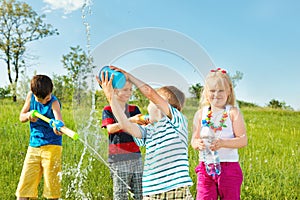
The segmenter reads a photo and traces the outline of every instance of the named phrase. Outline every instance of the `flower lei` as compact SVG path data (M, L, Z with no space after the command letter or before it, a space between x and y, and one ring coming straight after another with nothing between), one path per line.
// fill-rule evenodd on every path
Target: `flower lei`
M208 113L206 119L202 120L202 124L205 126L210 127L216 134L216 131L221 131L224 126L224 128L228 127L224 124L228 116L227 112L226 111L225 109L223 112L222 119L221 117L219 124L220 122L219 126L215 126L213 122L211 120L212 114L211 107L208 108Z

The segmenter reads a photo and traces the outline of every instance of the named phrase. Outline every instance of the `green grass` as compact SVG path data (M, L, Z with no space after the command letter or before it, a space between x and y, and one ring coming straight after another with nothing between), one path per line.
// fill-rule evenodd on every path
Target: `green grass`
M248 142L248 146L239 150L241 166L244 174L244 179L242 187L242 199L250 200L265 199L284 199L288 200L300 198L300 166L299 162L300 148L300 113L298 112L275 110L259 108L242 108L247 127ZM63 144L63 186L62 190L63 194L62 199L83 199L84 196L88 199L112 199L112 183L108 169L105 164L101 161L88 150L83 155L84 145L79 141L74 141L64 135ZM23 102L13 103L11 101L1 99L0 104L0 157L1 161L0 176L0 195L1 199L15 199L14 195L21 171L29 140L29 123L19 123L19 114ZM195 195L196 179L196 175L193 170L198 163L198 154L190 146L189 151L190 173L194 183L190 191ZM184 110L184 112L189 121L189 129L191 135L193 116L198 106L197 102L192 102L188 101ZM70 109L63 109L63 115L66 125L71 129L76 130L76 125L74 121L73 114ZM40 186L39 195L41 196L42 188ZM82 162L81 166L78 162Z

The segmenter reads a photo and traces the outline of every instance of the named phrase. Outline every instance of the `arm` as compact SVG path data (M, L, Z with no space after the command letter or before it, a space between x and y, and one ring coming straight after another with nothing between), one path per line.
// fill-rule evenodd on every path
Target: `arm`
M200 133L201 127L202 115L201 117L202 110L198 110L195 114L194 116L193 123L193 137L192 135L191 145L194 149L199 150L205 149L205 145L203 141L200 137Z
M52 108L54 116L56 120L60 120L63 121L62 118L61 110L60 105L58 101L54 101L52 105Z
M142 94L146 97L152 102L157 105L159 109L171 119L172 117L171 113L169 109L169 105L167 101L160 96L152 87L130 74L125 71L115 67L112 67L112 69L122 72L128 79L130 81L140 90Z
M114 123L112 124L108 124L106 127L108 132L112 134L117 132L123 129L121 127L120 129L120 124L118 123ZM126 118L132 123L134 123L142 125L146 125L148 123L144 122L147 120L142 120L138 117L142 116L142 114L138 114L129 118Z
M59 100L57 100L53 102L52 105L52 109L54 116L55 119L58 120L62 121L62 117L60 105L58 101ZM58 135L62 135L62 132L58 131L55 127L53 129L54 133Z
M112 134L117 132L121 130L120 125L117 123L113 123L115 124L109 124L106 126L108 133Z
M115 95L113 95L113 98L109 101L112 108L112 111L117 119L119 128L127 132L133 136L137 138L142 138L142 135L140 130L137 125L131 122L130 121L125 114L119 103L115 97Z
M235 136L234 138L230 139L224 139L224 138L216 140L211 146L212 151L213 150L217 150L220 148L241 148L247 145L247 141L246 130L244 120L241 112L236 108L232 108L230 111L230 119L232 120L233 132Z
M131 123L125 114L118 101L115 95L114 90L112 86L113 74L109 81L108 80L108 73L104 78L104 73L102 73L102 77L101 77L103 81L101 82L97 76L96 78L98 82L102 87L102 88L111 107L114 114L114 115L118 121L118 124L119 128L127 132L133 136L138 138L142 138L142 134L140 130L136 124Z
M23 123L29 121L27 120L34 122L38 121L36 117L32 117L31 115L30 108L30 104L32 92L29 92L26 97L25 102L22 108L20 113L19 120Z

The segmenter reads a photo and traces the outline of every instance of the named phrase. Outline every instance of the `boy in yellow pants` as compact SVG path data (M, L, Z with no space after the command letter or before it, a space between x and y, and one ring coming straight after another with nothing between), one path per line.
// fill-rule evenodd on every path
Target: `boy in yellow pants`
M38 118L32 117L32 110L36 110L41 114L49 118L57 120L62 120L61 109L58 99L52 94L53 84L50 78L44 75L37 75L32 78L30 85L31 85L31 90L27 95L26 100L20 113L20 121L24 123L25 122L30 121L30 140L20 179L16 193L17 199L22 200L26 200L30 198L38 198L38 186L43 174L44 177L44 187L43 196L48 199L59 199L61 194L61 185L60 181L62 148L62 133L52 127L47 123Z

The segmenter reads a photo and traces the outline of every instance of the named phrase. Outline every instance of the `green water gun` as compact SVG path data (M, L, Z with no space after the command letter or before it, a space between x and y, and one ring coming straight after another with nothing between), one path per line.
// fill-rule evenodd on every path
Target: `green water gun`
M57 130L60 131L70 137L75 140L79 139L79 137L78 133L75 132L66 127L62 121L53 119L50 119L41 114L36 110L33 110L31 115L33 116L31 117L36 117L48 123L52 128L55 127L56 127Z

